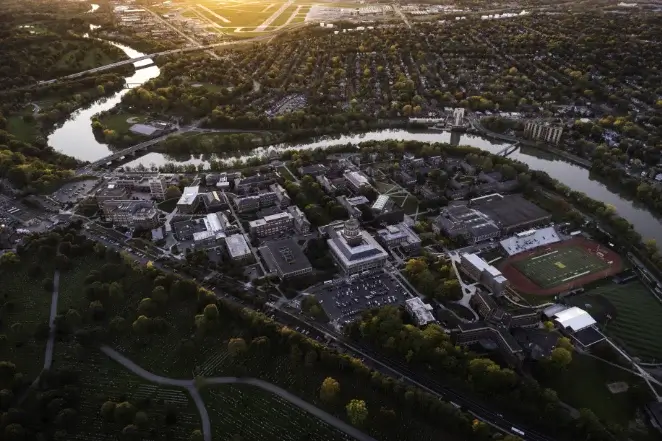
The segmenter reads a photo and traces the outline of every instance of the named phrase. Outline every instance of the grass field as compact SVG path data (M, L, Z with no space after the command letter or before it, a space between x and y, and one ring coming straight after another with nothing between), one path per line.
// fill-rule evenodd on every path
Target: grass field
M105 128L115 131L118 134L123 134L128 132L130 127L134 124L145 120L145 116L141 115L124 113L117 114L107 115L99 119ZM135 118L132 123L128 122L128 118Z
M30 142L34 140L38 133L37 127L36 123L32 122L28 122L24 121L23 117L19 115L20 116L14 116L7 118L7 131L17 137L20 141Z
M609 365L599 360L574 352L573 360L563 375L557 375L549 381L543 381L544 386L551 387L556 390L560 399L566 403L576 408L590 408L601 419L627 425L628 421L635 415L636 407L627 393L612 394L607 387L607 384L619 381L627 383L630 388L643 383L642 380L628 372Z
M514 265L520 272L533 281L539 286L544 289L551 288L571 281L582 276L598 272L609 267L609 263L602 260L598 257L579 247L569 247L551 251L514 263Z
M662 333L662 305L646 287L639 280L621 285L610 283L596 287L579 296L571 297L568 301L574 305L584 308L601 324L604 332L624 346L631 355L640 357L647 360L662 360L662 342L659 337ZM608 314L612 319L606 318Z

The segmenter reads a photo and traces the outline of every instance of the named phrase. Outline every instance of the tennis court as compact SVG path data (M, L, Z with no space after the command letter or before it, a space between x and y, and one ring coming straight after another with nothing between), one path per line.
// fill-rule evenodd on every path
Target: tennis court
M541 288L546 289L555 287L559 285L571 283L576 279L610 268L610 263L585 248L575 246L542 251L526 259L513 263L515 268Z

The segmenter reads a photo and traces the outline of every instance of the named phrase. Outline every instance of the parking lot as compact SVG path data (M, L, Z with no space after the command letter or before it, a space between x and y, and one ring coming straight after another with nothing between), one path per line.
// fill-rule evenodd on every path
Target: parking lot
M351 280L351 282L345 281L332 285L324 285L313 291L331 321L336 321L340 324L351 322L355 316L365 310L388 305L400 305L411 296L403 286L392 279L389 275L380 272Z
M94 179L79 181L68 183L63 186L52 194L52 198L56 201L62 203L62 204L75 203L86 197L89 192L92 191L99 181Z

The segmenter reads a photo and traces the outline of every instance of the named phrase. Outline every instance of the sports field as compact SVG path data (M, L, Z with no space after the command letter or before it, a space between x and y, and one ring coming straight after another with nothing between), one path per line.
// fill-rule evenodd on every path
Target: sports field
M662 360L662 341L659 337L662 333L662 305L639 279L622 285L609 282L591 289L583 294L568 298L568 303L585 309L601 324L601 328L608 336L612 337L632 355L639 357L645 361Z
M623 266L622 259L618 254L606 247L584 238L575 238L570 240L557 243L512 256L504 260L499 266L503 274L510 281L512 288L523 294L546 295L553 295L577 288L615 274L621 271Z
M564 283L572 281L582 276L604 270L609 267L609 264L597 256L580 247L569 247L545 252L542 254L515 263L514 265L517 269L543 289L551 288Z

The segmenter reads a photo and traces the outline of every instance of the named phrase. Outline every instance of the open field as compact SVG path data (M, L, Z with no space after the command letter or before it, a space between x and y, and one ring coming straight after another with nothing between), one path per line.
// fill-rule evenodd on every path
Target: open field
M608 283L589 290L584 294L569 298L568 302L585 309L602 325L602 330L608 335L624 346L631 355L640 357L645 360L662 360L662 342L659 337L662 333L662 305L646 287L642 282L637 280L629 283L620 285L613 283Z
M136 114L118 113L120 114L115 114L103 116L99 120L106 129L114 130L117 134L123 134L128 132L130 127L134 124L145 120L145 116ZM135 122L128 122L129 118L135 118L131 121Z
M628 372L609 365L601 361L575 352L573 356L573 360L562 375L556 375L551 381L543 381L544 386L551 387L557 391L560 399L575 408L590 408L600 418L607 421L611 421L621 424L626 424L634 416L637 406L633 404L632 400L628 393L612 394L608 388L608 383L621 382L627 383L629 388L643 384L643 380Z
M503 261L499 266L501 270L516 291L526 294L545 295L552 295L583 286L618 273L623 269L623 263L621 257L616 253L604 246L583 238L575 238L570 240L557 243L515 255Z

